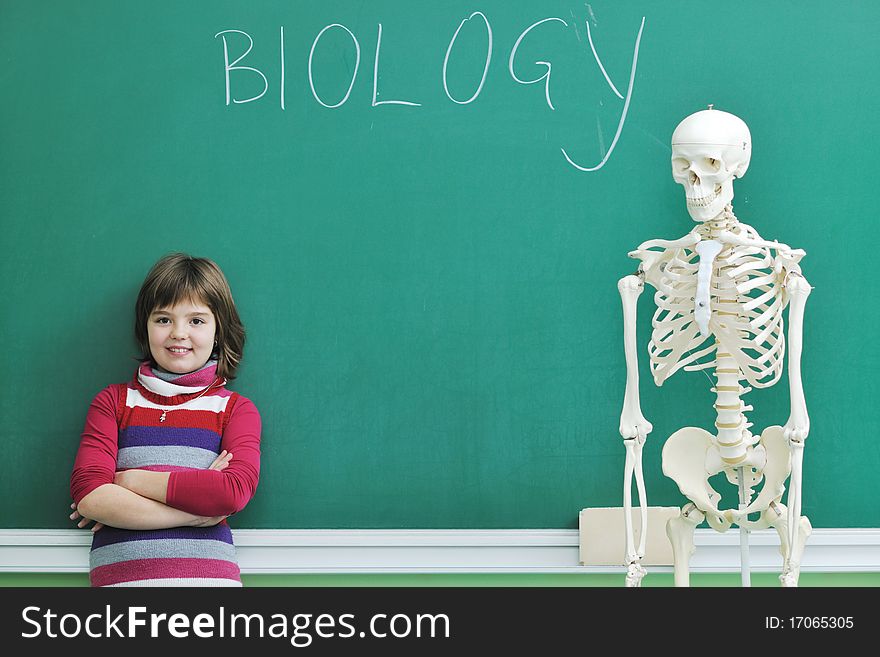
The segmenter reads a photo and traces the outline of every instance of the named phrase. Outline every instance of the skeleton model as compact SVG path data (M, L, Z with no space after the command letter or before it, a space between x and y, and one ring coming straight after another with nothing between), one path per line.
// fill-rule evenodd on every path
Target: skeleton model
M782 585L796 587L804 545L812 529L807 517L801 515L801 478L803 447L810 428L800 374L803 310L811 288L797 265L806 252L775 241L764 241L753 227L738 221L732 212L733 180L746 174L751 154L751 134L742 119L711 107L686 117L674 131L672 139L673 179L685 188L688 213L698 225L680 240L648 240L628 255L641 261L636 274L623 277L618 284L623 306L627 383L619 429L625 445L624 501L626 533L627 586L639 586L646 572L639 561L644 555L647 524L647 507L642 470L641 450L652 427L640 410L636 345L636 307L646 281L656 289L652 336L649 344L650 370L658 387L677 370L714 370L717 417L713 434L698 427L682 427L669 437L662 450L662 470L690 501L666 527L673 547L675 586L688 586L695 527L705 519L711 527L722 533L735 524L740 527L744 571L742 584L747 585L748 531L773 526L780 535L783 560ZM771 387L781 377L785 348L783 309L789 307L788 343L791 414L785 426L768 426L759 436L751 434L744 412L752 410L741 398L754 387ZM720 497L708 480L719 472L740 489L737 509L719 509ZM641 544L636 548L633 533L631 487L635 475L641 511ZM788 476L792 475L787 509L781 502ZM752 500L754 489L763 479L764 485Z

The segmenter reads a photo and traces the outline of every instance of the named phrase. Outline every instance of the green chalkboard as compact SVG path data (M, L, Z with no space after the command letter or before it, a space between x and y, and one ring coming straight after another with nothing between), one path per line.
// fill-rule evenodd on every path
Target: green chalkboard
M764 235L807 250L802 270L815 288L806 310L803 373L813 428L806 449L803 508L818 528L880 526L871 491L880 457L875 377L880 360L872 343L880 318L870 244L875 231L880 8L876 3L619 1L354 2L29 2L0 2L0 214L3 250L0 269L2 479L3 527L67 527L68 479L88 403L104 385L128 379L134 370L133 303L141 279L159 256L178 250L211 257L226 271L248 332L245 360L233 387L254 400L263 416L263 473L257 495L234 526L260 528L573 528L581 507L620 505L624 451L617 430L625 377L618 279L635 268L626 254L644 239L680 237L693 227L669 167L671 131L683 117L712 103L747 120L755 143L751 167L736 188L735 211ZM683 504L678 488L659 471L663 439L684 425L711 427L713 395L702 372L681 372L656 389L646 371L652 298L645 293L638 308L643 410L654 426L644 463L651 505ZM775 387L748 394L754 431L788 419L787 378Z

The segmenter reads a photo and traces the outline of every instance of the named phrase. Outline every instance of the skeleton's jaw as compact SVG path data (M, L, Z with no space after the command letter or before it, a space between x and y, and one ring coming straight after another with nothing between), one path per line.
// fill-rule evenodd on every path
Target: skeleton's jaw
M731 203L734 195L733 190L733 181L730 179L722 183L712 185L706 184L686 187L686 199L687 209L693 221L703 223L715 219L721 215L727 205Z

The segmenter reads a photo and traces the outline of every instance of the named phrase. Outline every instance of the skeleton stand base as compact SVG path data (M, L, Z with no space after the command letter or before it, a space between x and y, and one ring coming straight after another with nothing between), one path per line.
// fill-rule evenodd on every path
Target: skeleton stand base
M741 574L741 582L743 587L751 587L750 572L749 545L749 531L746 527L740 526L740 552ZM747 507L750 501L751 492L746 484L744 468L740 467L738 471L739 501L739 508L740 512L744 511Z

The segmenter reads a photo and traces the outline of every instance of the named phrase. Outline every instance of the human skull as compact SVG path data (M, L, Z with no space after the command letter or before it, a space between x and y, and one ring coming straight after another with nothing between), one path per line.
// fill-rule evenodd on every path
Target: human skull
M749 128L741 119L732 114L709 107L685 118L676 128L672 136L672 171L674 180L685 188L688 211L694 221L705 222L718 216L733 199L733 179L744 176L749 164L751 153L751 140Z

